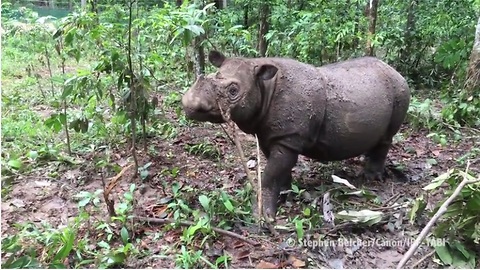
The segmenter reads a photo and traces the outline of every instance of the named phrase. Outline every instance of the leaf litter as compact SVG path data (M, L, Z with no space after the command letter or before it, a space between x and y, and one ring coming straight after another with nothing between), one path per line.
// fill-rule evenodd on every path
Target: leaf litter
M221 132L220 127L196 127L195 135L184 130L173 142L166 140L151 140L158 150L175 154L171 156L158 158L139 151L139 159L142 165L152 161L149 171L156 173L149 181L145 193L136 195L137 214L158 217L169 217L166 205L172 200L171 194L166 193L164 186L170 186L174 183L207 193L223 187L228 192L244 188L245 180L241 165L236 155L235 147L226 140L217 140L223 156L222 162L188 154L183 145L206 138L216 139L215 132ZM218 236L213 243L214 252L208 255L213 258L225 252L232 257L229 268L308 268L329 267L337 269L350 268L393 268L407 250L405 246L390 247L353 245L345 247L323 247L313 248L300 245L285 247L285 240L295 235L294 231L284 230L276 237L247 228L241 230L251 238L261 242L261 246L255 247L225 236ZM47 166L18 178L11 191L2 201L2 233L13 234L16 230L13 224L24 221L47 222L55 226L66 222L65 216L72 217L78 214L77 201L72 198L81 191L93 192L102 188L101 177L91 163L81 169L74 165ZM321 221L308 235L315 240L329 237L334 240L344 237L351 239L369 239L398 240L406 237L401 231L410 231L413 236L422 228L401 221L402 216L383 217L388 210L333 209L339 202L324 197L326 188L331 186L329 179L334 174L334 182L345 185L351 193L347 200L354 205L362 205L365 194L348 182L360 171L363 160L356 158L340 162L333 166L319 164L301 156L293 174L301 189L305 189L311 198L323 198L323 211L327 224L340 217L347 220L368 223L374 227L344 227L339 223L334 230L325 231ZM392 147L387 163L402 164L410 182L398 182L388 181L368 184L367 190L377 190L372 194L384 202L397 195L399 202L415 198L426 184L449 169L453 159L461 157L466 149L470 149L474 142L466 141L454 147L445 148L435 144L418 131L416 136L412 136ZM139 231L140 247L151 250L156 255L166 254L160 259L154 256L131 262L130 267L170 268L175 266L172 247L178 245L182 236L182 228L171 228L163 232L160 238L153 237L155 233L163 231L161 226L145 226ZM290 197L288 203L280 206L278 224L292 225L287 220L304 214L302 201ZM255 140L250 136L240 134L247 153L255 157ZM113 157L117 165L127 165L128 149L120 147ZM162 170L171 168L172 164L179 167L178 177L173 178L160 174ZM198 201L198 194L181 191L186 203ZM129 183L125 180L120 182L111 193L119 193L128 189ZM54 169L58 174L59 180L45 177ZM418 267L436 267L432 261L426 261ZM63 179L69 180L81 178L86 181L81 184L74 181L59 181ZM58 190L65 190L66 194L61 200L58 196ZM425 249L418 253L417 259L429 252ZM413 153L405 153L407 148L416 149ZM131 171L122 176L129 180ZM249 167L253 169L257 164L251 161ZM92 162L86 158L85 163ZM317 200L307 200L311 203Z

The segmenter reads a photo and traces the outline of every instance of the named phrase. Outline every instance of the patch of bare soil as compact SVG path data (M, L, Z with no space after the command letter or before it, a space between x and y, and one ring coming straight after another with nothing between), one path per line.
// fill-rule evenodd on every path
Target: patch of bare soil
M266 231L259 231L256 226L238 223L231 230L261 244L255 247L239 240L222 235L208 243L208 248L204 248L204 254L212 260L226 252L233 258L229 267L264 268L394 268L423 224L410 225L403 212L393 213L383 222L368 228L357 227L331 228L325 227L320 223L306 233L305 240L320 240L324 235L324 246L314 247L310 244L292 242L296 237L295 231L279 230L279 236L272 236ZM136 214L143 216L154 213L161 217L165 208L164 199L171 196L171 187L173 183L194 189L182 191L185 201L193 207L198 205L198 196L219 189L230 191L242 188L245 182L245 175L234 145L223 134L222 129L218 126L208 124L179 130L179 135L173 140L150 138L148 144L156 149L156 154L139 151L140 164L152 163L148 170L152 173L143 184L136 181L140 187L136 194ZM15 223L29 221L36 223L47 222L54 226L64 225L78 214L77 203L73 196L81 191L93 191L103 189L102 178L113 177L114 173L104 176L94 168L95 161L94 154L78 157L78 166L67 165L57 162L50 162L26 175L18 176L9 195L2 200L2 233L8 235L16 232ZM436 176L457 164L455 160L474 147L480 147L479 142L472 138L455 145L441 146L432 142L423 131L413 133L406 127L401 134L407 138L395 144L389 155L388 166L402 171L408 179L392 176L397 180L387 179L382 182L369 183L364 186L377 195L383 203L402 202L410 200L421 192L421 188ZM353 181L363 164L361 157L331 164L320 164L301 157L293 172L294 178L299 186L306 189L301 198L290 196L286 203L279 206L278 225L286 224L288 219L300 214L305 205L317 205L320 212L322 192L332 186L331 173ZM175 254L180 250L172 250L182 234L182 229L165 229L164 225L139 225L135 234L141 238L140 249L148 250L153 254L167 255L161 258L150 256L133 261L127 261L127 267L146 268L164 268L175 267ZM221 159L217 160L190 154L186 151L186 145L206 142L210 142L219 148ZM115 201L129 188L132 169L123 175L111 196ZM256 155L254 138L241 133L241 137L247 157ZM117 149L112 158L121 167L126 167L129 154L125 148ZM431 251L431 247L422 246L407 266L412 264ZM431 259L427 259L416 267L436 267ZM175 167L179 168L177 177L161 172ZM345 204L334 200L335 212L341 211ZM359 202L357 206L362 209L378 207ZM107 219L106 207L103 214L95 218ZM470 167L478 173L480 163ZM155 237L154 232L161 232L162 238ZM58 172L58 176L51 176L50 172ZM260 166L266 165L264 157ZM355 208L355 204L347 207Z

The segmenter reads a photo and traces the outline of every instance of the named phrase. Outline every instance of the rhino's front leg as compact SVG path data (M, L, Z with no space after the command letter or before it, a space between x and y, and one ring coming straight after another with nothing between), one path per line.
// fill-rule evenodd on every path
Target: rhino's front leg
M270 155L269 155L263 176L262 183L262 198L263 212L264 216L270 219L275 219L277 208L277 202L281 188L287 185L291 178L291 171L298 159L298 154L285 147L276 144L270 151Z

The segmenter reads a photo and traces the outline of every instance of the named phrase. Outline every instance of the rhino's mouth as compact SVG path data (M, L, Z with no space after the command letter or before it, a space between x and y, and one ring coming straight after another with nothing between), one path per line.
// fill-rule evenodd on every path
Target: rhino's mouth
M212 109L212 110L197 109L193 109L188 107L184 107L184 110L186 114L187 118L198 121L206 122L219 123L224 123L225 121L222 116L219 110Z

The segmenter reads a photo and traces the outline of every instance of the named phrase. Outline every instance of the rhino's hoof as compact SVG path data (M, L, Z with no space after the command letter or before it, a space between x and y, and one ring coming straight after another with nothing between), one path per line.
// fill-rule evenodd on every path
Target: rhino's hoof
M265 219L264 220L264 221L272 223L273 222L275 222L276 218L277 205L267 204L269 203L265 200L262 209L262 213L260 217L259 215L258 202L255 200L253 200L252 205L252 211L253 217L257 220Z
M363 183L371 182L376 181L383 181L384 179L384 172L372 171L367 170L363 171L359 177L359 181L360 181Z
M269 207L265 207L263 210L263 218L264 218L266 222L270 222L270 223L275 221L276 217L276 209L274 210Z

